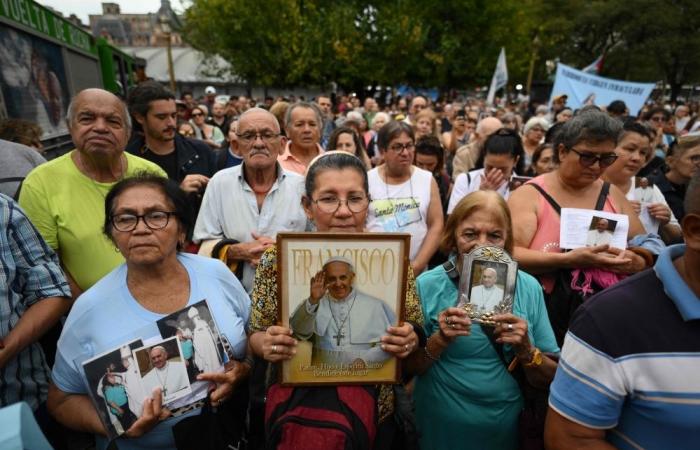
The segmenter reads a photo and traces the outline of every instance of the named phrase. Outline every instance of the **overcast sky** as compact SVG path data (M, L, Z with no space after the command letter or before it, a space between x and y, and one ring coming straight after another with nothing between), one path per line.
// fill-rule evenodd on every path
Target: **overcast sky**
M77 15L86 25L89 24L88 14L102 14L102 0L36 0L41 4L52 8L63 13L66 17L73 13ZM156 12L160 6L160 0L117 0L110 2L120 4L122 13L141 13ZM181 0L171 0L171 6L176 12L180 12L183 8Z

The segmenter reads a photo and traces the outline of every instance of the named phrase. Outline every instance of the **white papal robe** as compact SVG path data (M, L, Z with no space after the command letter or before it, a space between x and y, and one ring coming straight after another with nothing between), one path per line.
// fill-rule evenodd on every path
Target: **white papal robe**
M187 372L184 363L178 362L168 361L162 369L154 368L144 375L142 379L143 383L143 387L146 395L150 396L155 388L161 388L163 393L163 403L179 397L178 393L190 387Z
M381 337L387 334L387 326L396 325L396 315L385 302L354 289L344 300L334 300L327 294L322 297L317 305L312 305L308 299L304 300L295 310L290 319L290 324L295 336L301 339L313 341L313 351L312 362L336 363L349 364L359 358L366 363L383 362L392 356L381 349Z

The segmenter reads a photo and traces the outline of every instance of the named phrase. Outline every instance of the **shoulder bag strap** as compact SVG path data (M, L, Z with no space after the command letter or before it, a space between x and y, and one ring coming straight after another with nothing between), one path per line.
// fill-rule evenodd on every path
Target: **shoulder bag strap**
M610 187L610 183L606 182L604 182L597 200L595 208L596 210L601 211L603 210L606 200L608 196Z
M527 183L527 185L534 187L545 199L552 207L556 211L558 215L561 215L561 208L559 204L539 185L535 183Z

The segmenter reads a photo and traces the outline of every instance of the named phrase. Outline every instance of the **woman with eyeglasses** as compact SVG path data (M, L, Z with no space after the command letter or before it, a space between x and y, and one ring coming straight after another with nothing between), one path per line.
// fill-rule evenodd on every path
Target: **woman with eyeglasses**
M537 177L512 193L508 203L512 211L515 242L514 256L521 268L538 276L544 288L551 321L560 346L573 310L555 313L552 307L563 306L565 300L557 301L551 297L555 287L567 288L564 275L573 274L576 269L583 271L582 277L602 275L601 283L608 286L614 283L620 276L610 274L631 274L641 271L651 264L652 256L642 249L617 249L604 245L564 251L559 247L560 227L560 212L555 209L555 204L560 208L600 209L608 212L627 215L629 222L628 238L646 233L632 206L619 189L604 182L600 178L607 168L618 159L615 150L621 131L621 124L604 113L596 111L589 111L578 115L562 125L553 142L555 161L560 165L554 171Z
M205 123L208 111L204 105L200 105L192 109L190 116L191 118L191 123L194 128L196 138L205 142L213 149L219 149L225 138L220 128Z
M524 171L524 152L521 138L516 131L506 128L501 128L486 139L483 149L475 166L484 168L460 174L455 180L448 206L447 213L450 214L460 200L470 193L480 190L494 190L506 199L511 195L511 179Z
M411 234L410 257L412 267L416 275L424 270L437 249L444 220L438 186L433 177L432 173L414 166L415 142L413 128L405 122L392 121L379 130L377 144L385 163L369 171L369 192L372 200L370 204L367 225L368 231L403 232Z
M523 405L523 398L517 382L506 366L521 365L529 383L539 388L546 388L553 378L557 363L549 355L559 352L545 309L541 288L535 278L521 270L517 272L512 313L493 316L498 325L493 327L472 322L464 309L455 306L459 293L459 279L465 260L464 256L480 245L490 245L512 252L513 238L510 212L503 198L493 191L476 191L462 199L448 219L441 241L443 251L450 255L447 267L440 265L420 275L417 280L417 288L425 316L426 343L422 364L416 367L420 375L415 382L414 397L422 450L464 449L505 450L517 448L518 417Z
M156 321L206 298L212 315L221 333L231 345L232 356L241 360L246 357L247 343L245 328L250 312L250 300L240 283L224 264L217 260L180 252L193 222L191 207L186 195L173 181L155 175L143 174L117 183L106 196L104 234L124 257L126 261L80 296L71 309L60 338L48 396L48 407L53 416L67 428L96 434L99 449L107 446L106 431L90 399L79 367L81 362L137 339L144 341L162 339ZM173 428L184 419L198 415L201 410L201 404L177 417L171 417L171 405L163 405L161 391L147 392L142 411L134 411L138 418L117 441L118 449L176 448ZM213 407L231 397L247 376L250 367L248 362L235 360L228 362L224 371L198 374L198 380L204 382L197 391L205 396L210 389L209 400ZM200 399L196 393L192 400Z
M302 203L307 216L315 225L317 231L331 233L361 233L366 231L365 225L370 202L367 173L362 162L356 157L340 151L329 151L315 158L310 164L307 170L304 195ZM252 295L252 308L249 326L250 332L250 345L256 355L271 363L275 363L290 359L296 350L297 341L292 337L292 330L278 325L277 249L273 246L264 253L257 268ZM422 311L415 292L415 279L409 267L407 274L408 286L404 305L406 322L402 325L389 327L381 340L382 350L404 361L404 370L410 370L415 362L421 358L421 347L416 330L421 331L423 324ZM380 449L391 448L398 435L394 413L396 409L394 393L391 385L382 385L376 397L378 412L378 426L373 448ZM323 442L323 437L318 435L320 429L312 427L307 434L295 437L301 440L307 439L314 442ZM336 442L327 441L329 448L337 449ZM328 429L328 436L334 435L334 430ZM302 444L297 448L306 448ZM329 388L315 388L321 390Z
M547 120L541 117L533 117L526 122L523 131L524 165L528 169L532 163L532 157L535 151L543 142L545 135L549 128L549 124Z

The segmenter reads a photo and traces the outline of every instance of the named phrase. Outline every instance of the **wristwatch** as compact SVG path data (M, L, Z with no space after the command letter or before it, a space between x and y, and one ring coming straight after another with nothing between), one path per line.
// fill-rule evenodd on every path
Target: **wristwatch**
M523 364L525 368L526 367L539 367L543 362L543 356L541 351L536 347L534 347L534 349L531 353L531 360L527 363Z

